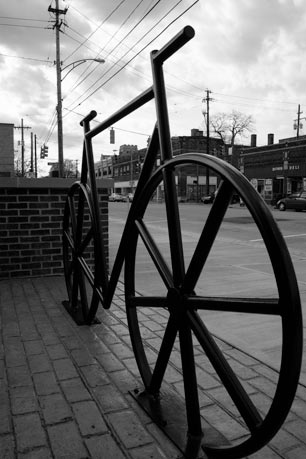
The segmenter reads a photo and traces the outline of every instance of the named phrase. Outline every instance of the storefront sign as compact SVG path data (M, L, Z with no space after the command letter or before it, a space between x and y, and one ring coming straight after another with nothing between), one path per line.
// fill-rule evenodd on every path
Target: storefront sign
M266 179L265 182L264 188L265 192L272 192L272 179Z
M282 171L283 170L283 166L274 166L273 168L272 166L272 171Z
M289 170L299 170L300 168L300 166L298 165L289 165Z

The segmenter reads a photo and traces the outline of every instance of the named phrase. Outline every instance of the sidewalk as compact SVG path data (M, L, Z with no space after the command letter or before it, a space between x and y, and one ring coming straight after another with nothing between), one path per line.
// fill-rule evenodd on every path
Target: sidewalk
M67 298L63 277L45 277L45 278L5 280L0 282L0 319L1 331L0 354L0 459L45 459L49 458L78 459L92 458L103 459L158 459L162 458L173 459L180 457L181 453L139 406L129 392L141 384L140 378L130 343L126 320L122 289L117 291L113 305L109 311L99 310L100 325L77 327L60 303ZM254 459L304 459L306 455L306 387L300 385L293 407L283 427L269 445L250 457ZM220 395L222 387L200 361L198 371L203 388L200 399L203 416L213 429L219 429L232 439L242 435L239 420L226 400L218 405L212 401ZM274 390L277 373L251 356L219 340L219 344L238 374L253 393L269 398ZM145 309L142 318L146 323L151 347L158 338L163 325L153 313ZM178 392L182 391L182 376L173 358L166 374L166 383Z

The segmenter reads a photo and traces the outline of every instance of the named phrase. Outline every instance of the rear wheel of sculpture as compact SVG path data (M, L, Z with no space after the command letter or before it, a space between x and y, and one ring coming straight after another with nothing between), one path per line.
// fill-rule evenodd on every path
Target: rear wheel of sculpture
M186 154L171 160L156 171L136 200L130 220L129 245L125 261L125 289L127 317L133 347L139 370L147 393L157 396L164 384L168 384L167 371L172 384L184 394L189 439L198 443L203 431L204 436L201 447L212 457L240 458L252 453L264 446L278 431L285 419L293 401L299 378L302 349L302 324L300 298L293 266L285 242L267 206L245 177L232 166L214 157L196 154ZM222 280L211 290L207 279L211 279L211 270L222 271L220 276L226 276L226 267L214 265L216 257L226 250L226 245L234 243L226 238L221 230L234 218L242 219L241 212L247 212L261 238L259 250L265 250L267 258L267 275L273 280L274 290L260 296L253 291L246 296L242 284L239 289L245 294L222 295ZM281 345L281 353L278 370L275 374L277 381L274 395L259 393L265 388L260 388L261 375L250 367L248 378L254 378L254 387L241 374L241 364L232 357L236 348L225 344L216 331L210 332L211 324L218 313L219 323L229 319L229 327L236 322L229 318L237 314L240 321L250 316L250 323L260 317L272 327L277 326ZM182 221L177 190L180 186L184 171L191 176L199 173L201 167L203 176L207 167L212 177L217 177L219 186L214 203L210 206L198 206L197 211L207 214L197 238L191 217ZM229 420L229 426L236 425L237 431L221 446L208 440L202 427L203 418L209 422L209 402L221 413L225 395L218 399L221 388L229 399L223 418ZM146 260L150 260L150 277L154 286L153 275L159 276L161 288L154 292L150 284L141 284ZM238 195L245 205L244 209L231 209L233 192ZM197 191L198 185L191 182L188 193ZM177 373L182 372L183 384L175 380ZM261 366L256 360L243 355L253 361L254 369ZM237 250L244 247L244 242L237 241ZM268 403L267 409L262 410L261 394L264 403ZM233 270L237 263L236 259L227 269ZM222 433L222 424L214 427ZM249 355L253 352L250 346Z
M85 185L76 182L70 189L67 198L64 211L63 228L63 256L65 280L68 294L70 311L75 318L77 322L88 324L92 323L95 317L99 302L103 300L101 281L104 275L103 264L101 258L101 246L98 226L93 210L90 192L89 188Z

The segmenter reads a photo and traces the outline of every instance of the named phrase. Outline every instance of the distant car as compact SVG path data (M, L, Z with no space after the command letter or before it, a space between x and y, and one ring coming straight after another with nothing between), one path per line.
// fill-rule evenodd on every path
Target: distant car
M214 192L209 195L203 196L201 198L201 202L205 203L203 204L213 203L216 195L216 193Z
M126 201L126 200L125 196L122 195L117 193L113 193L109 196L108 200L111 202L121 202Z
M201 197L201 202L205 203L203 204L213 203L217 194L217 191L213 192L210 195ZM235 204L240 202L240 199L238 194L235 193L232 195L231 204Z
M287 209L293 209L297 211L301 211L306 210L306 190L298 192L292 194L277 201L276 206L280 211L284 211Z

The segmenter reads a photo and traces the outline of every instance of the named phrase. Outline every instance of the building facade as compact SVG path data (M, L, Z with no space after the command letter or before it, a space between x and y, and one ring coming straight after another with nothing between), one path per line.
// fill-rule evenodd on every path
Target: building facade
M306 188L306 136L281 139L278 143L274 143L274 138L273 134L268 134L268 141L267 145L258 147L254 143L249 147L244 148L240 156L240 169L266 201L273 204L281 197Z
M114 179L114 192L124 194L133 193L137 185L147 148L138 149L136 145L122 145L119 150L119 155L107 156L102 155L100 161L95 164L96 177L108 177ZM216 190L218 183L216 175L211 173L207 173L206 168L194 165L186 167L181 169L176 177L176 181L178 189L178 194L182 200L195 201L199 201L202 196L210 193ZM191 129L191 136L178 136L172 137L172 147L174 156L190 152L203 153L207 153L207 138L203 135L203 131L196 129ZM221 139L209 138L209 152L213 155L228 160L229 156L227 147ZM156 190L155 200L163 199L164 191L162 185ZM155 170L160 164L160 156L158 155L155 166Z

